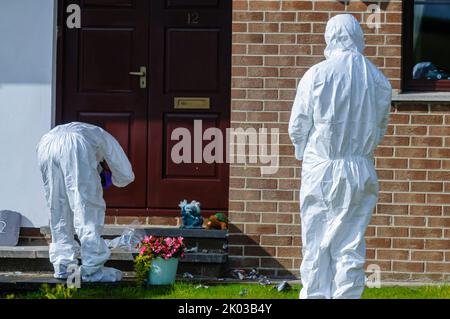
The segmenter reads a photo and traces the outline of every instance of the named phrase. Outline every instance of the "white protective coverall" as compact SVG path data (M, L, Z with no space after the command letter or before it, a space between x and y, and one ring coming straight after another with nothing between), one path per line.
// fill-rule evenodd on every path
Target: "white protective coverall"
M50 212L50 224L52 236L52 242L49 249L50 260L54 267L55 273L55 278L63 279L68 277L67 268L70 264L77 264L77 258L80 251L80 247L74 239L75 230L81 243L81 256L82 264L80 271L83 281L105 281L112 282L121 280L123 274L118 270L103 266L110 256L110 251L101 236L104 224L106 206L103 197L103 191L98 168L101 161L106 161L112 173L112 183L118 187L124 187L134 181L134 175L130 162L116 139L102 128L88 124L75 122L56 127L42 137L37 147L38 160L44 183L45 192Z
M326 60L309 69L300 82L291 115L289 126L289 134L295 147L295 155L298 160L303 160L300 196L301 225L302 229L303 259L300 270L303 287L299 298L360 298L365 285L365 245L364 236L377 200L379 188L374 163L373 152L384 136L388 125L392 88L385 76L362 54L364 49L364 34L358 22L351 14L334 16L327 24L325 37L327 45L325 52Z

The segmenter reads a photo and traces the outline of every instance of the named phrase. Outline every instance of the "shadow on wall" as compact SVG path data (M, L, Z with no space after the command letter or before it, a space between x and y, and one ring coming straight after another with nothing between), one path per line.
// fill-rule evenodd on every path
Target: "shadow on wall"
M299 271L301 255L301 250L299 247L286 244L286 250L292 252L292 256L288 254L286 257L276 257L278 247L262 247L260 243L260 235L252 235L244 234L241 229L230 223L229 228L229 270L242 269L247 272L255 268L259 274L264 275L270 278L285 279L294 280L299 278ZM298 226L300 235L300 225L299 228Z
M19 0L15 1L1 1L0 8L0 36L2 43L0 46L0 88L2 84L50 84L52 81L53 67L52 63L53 41L53 23L54 19L53 0Z

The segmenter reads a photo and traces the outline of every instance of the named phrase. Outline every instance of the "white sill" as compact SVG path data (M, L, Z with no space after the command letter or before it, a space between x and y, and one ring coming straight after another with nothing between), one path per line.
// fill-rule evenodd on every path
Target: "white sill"
M413 92L397 93L393 92L392 101L395 102L409 101L414 102L450 102L450 92Z

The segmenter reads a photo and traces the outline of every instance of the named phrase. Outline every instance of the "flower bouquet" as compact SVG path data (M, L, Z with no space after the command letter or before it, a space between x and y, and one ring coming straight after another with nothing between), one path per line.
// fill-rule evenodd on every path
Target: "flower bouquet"
M134 264L138 283L141 285L146 282L150 285L166 285L173 284L175 280L178 266L179 259L184 257L186 246L185 246L183 237L166 237L146 236L138 245L138 254L135 258Z

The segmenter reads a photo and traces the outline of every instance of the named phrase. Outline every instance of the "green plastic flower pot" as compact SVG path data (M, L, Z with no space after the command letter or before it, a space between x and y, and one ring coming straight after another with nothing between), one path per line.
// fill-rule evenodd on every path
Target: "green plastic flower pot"
M177 258L171 258L167 260L161 258L157 258L152 260L152 264L151 268L149 272L148 285L170 285L174 284L176 277L179 259Z

